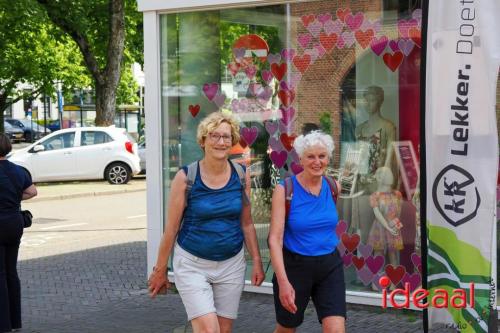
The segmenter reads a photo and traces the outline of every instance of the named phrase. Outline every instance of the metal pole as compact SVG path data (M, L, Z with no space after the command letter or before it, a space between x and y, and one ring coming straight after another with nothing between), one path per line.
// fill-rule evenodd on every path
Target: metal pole
M83 127L83 88L80 92L80 115L81 127Z
M50 100L49 97L44 94L44 135L48 134L47 133L47 110L49 107Z

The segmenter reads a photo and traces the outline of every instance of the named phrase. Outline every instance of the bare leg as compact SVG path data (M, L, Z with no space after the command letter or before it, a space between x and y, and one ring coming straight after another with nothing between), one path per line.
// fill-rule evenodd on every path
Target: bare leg
M341 316L329 316L322 319L322 332L325 333L345 333L345 318Z
M210 313L196 318L191 321L194 333L221 333L220 329L217 315L214 313Z
M233 319L217 316L217 318L219 325L220 329L220 333L231 333L232 331Z

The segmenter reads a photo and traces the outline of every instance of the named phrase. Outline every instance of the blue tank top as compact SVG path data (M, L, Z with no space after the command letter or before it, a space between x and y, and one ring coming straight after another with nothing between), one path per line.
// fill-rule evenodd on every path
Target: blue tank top
M199 163L196 177L187 201L187 206L184 212L182 225L177 240L178 244L185 250L194 255L201 258L216 261L226 260L236 255L241 251L243 243L243 236L240 219L242 208L241 182L235 169L231 166L231 176L227 184L219 189L212 189L206 186L201 179ZM182 168L187 176L187 167Z
M284 239L284 247L292 252L308 256L317 256L331 253L335 250L339 240L335 231L338 221L338 215L336 207L332 197L331 191L326 179L322 178L322 186L318 196L308 193L297 180L295 176L292 177L293 187L293 193L288 220L285 222ZM280 184L284 186L284 180Z

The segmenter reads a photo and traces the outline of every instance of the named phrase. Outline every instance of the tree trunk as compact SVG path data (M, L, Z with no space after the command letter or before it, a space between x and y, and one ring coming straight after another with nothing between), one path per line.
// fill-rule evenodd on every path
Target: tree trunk
M110 87L110 84L105 84L101 85L96 83L95 87L96 101L96 117L95 122L97 126L109 126L114 124L114 118L116 107L116 87Z
M4 133L4 113L7 107L7 99L8 95L6 94L0 94L0 133Z

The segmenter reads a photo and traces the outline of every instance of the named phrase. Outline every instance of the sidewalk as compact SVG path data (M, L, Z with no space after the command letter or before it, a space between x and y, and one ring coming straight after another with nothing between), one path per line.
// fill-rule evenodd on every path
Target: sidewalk
M122 193L142 191L146 191L146 180L145 176L136 176L128 183L124 185L114 185L110 184L106 181L89 181L67 182L41 183L36 184L38 195L29 201L32 202L67 199L81 197L107 195Z

